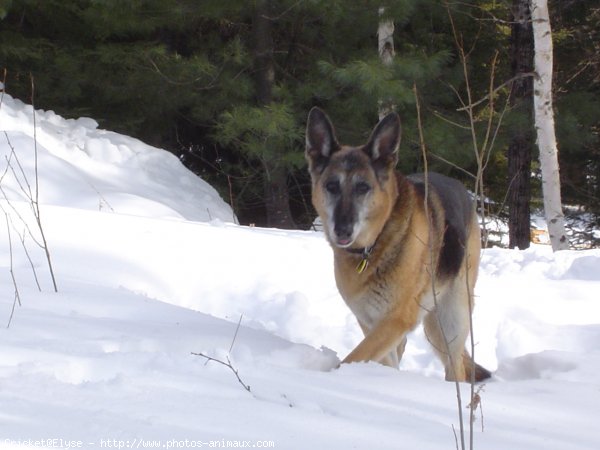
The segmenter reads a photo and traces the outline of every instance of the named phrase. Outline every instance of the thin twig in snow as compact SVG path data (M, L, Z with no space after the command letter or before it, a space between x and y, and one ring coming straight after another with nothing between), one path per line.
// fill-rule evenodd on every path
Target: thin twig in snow
M227 363L219 359L211 357L202 353L191 352L192 355L199 356L203 357L209 361L213 361L222 365L229 368L235 375L239 383L243 386L246 391L251 392L250 386L244 383L239 375L238 370L234 368L228 356L227 359Z
M423 129L421 121L420 105L416 83L413 83L413 89L416 103L417 115L417 120L420 143L424 167L424 204L425 214L429 223L429 244L428 242L430 257L431 283L435 313L441 335L446 347L446 352L450 366L450 369L453 373L455 380L454 382L456 390L460 430L461 449L465 450L463 417L462 408L462 400L459 381L456 378L456 363L450 351L450 342L447 336L438 311L438 301L436 292L435 275L435 268L433 250L433 232L429 210L429 181L427 152L423 133Z
M204 358L208 361L212 361L220 364L229 368L233 372L237 379L239 383L243 386L246 391L251 393L250 386L244 383L241 378L237 369L234 368L230 360L229 356L226 357L227 361L226 362L217 358L214 358L202 353L191 352L191 354L196 356L200 356ZM229 349L230 354L236 341L237 336L242 323L243 314L242 314L237 324L235 332Z
M7 227L8 237L9 251L10 273L14 288L15 296L12 307L7 326L9 328L13 318L15 310L17 304L21 306L20 296L18 286L16 279L14 275L13 264L13 259L12 240L9 221L9 215L5 212Z

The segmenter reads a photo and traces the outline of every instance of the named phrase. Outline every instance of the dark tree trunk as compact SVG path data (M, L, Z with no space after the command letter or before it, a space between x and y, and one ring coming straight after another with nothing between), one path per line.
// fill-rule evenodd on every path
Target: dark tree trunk
M287 170L283 167L277 167L277 162L271 162L269 172L265 178L265 199L267 214L268 226L283 229L295 229L296 225L292 217L289 205L289 195L287 181Z
M527 75L516 79L513 83L510 95L510 103L518 118L517 122L512 125L508 154L508 195L509 217L509 248L527 249L530 244L530 213L532 148L533 144L532 122L533 80L531 76ZM533 36L529 6L529 0L513 0L512 16L511 21L511 63L512 75L516 77L533 72Z
M272 101L272 94L275 74L273 54L274 50L271 19L269 18L270 4L270 0L257 0L253 29L254 31L255 48L254 65L255 63L257 94L257 100L260 105L269 105Z
M256 6L256 13L253 25L255 45L255 53L254 60L256 75L257 99L259 106L268 106L273 100L272 95L275 78L275 72L273 56L273 48L272 25L270 15L270 0L258 0ZM265 170L264 197L267 216L267 226L289 229L296 228L289 205L289 193L287 183L287 171L280 158L275 157L267 158L263 161Z

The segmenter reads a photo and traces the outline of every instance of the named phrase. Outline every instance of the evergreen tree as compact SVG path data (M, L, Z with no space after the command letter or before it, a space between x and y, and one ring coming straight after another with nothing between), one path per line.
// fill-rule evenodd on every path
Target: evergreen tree
M382 64L378 56L376 31L379 23L379 8L384 5L386 14L401 26L405 26L419 3L412 1L367 1L358 3L336 0L303 3L297 2L271 2L268 17L274 45L266 53L273 56L265 72L272 82L269 89L256 93L254 102L250 104L234 105L219 117L215 136L221 144L239 150L253 171L249 176L255 178L279 163L301 184L302 208L306 208L309 184L305 174L303 157L305 114L312 106L318 105L326 109L340 126L338 133L343 142L363 143L377 119L379 99L386 98L396 104L405 119L408 136L416 134L412 85L416 81L425 85L441 73L449 52L439 51L430 56L407 46L396 62L389 66ZM417 168L419 155L409 144L404 159L406 167ZM241 20L252 24L254 2L240 7ZM246 181L247 174L239 173L239 179ZM243 36L241 42L251 42L248 36ZM305 223L313 218L299 218ZM299 198L296 191L292 197Z
M567 205L577 206L579 211L572 209L566 213L584 213L584 231L576 238L588 244L593 243L597 246L600 241L592 231L600 224L600 117L598 113L600 106L600 0L591 0L583 2L550 2L555 54L555 91L556 131L559 144L559 154L563 202Z
M53 109L68 117L91 115L103 126L140 137L154 144L159 144L172 130L181 110L194 108L201 91L209 88L220 67L200 53L186 54L189 50L177 40L180 33L193 33L197 28L199 19L189 15L190 10L185 4L172 0L147 0L138 2L106 1L14 0L0 29L0 56L3 67L7 69L7 89L14 95L26 99L30 93L29 74L33 76L36 87L36 103L39 107Z

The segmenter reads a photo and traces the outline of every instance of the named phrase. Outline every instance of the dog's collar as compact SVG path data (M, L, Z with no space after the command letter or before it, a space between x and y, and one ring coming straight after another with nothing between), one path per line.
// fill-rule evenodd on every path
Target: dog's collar
M355 254L361 254L370 253L372 250L373 246L369 247L359 248L345 248L344 250L350 253Z

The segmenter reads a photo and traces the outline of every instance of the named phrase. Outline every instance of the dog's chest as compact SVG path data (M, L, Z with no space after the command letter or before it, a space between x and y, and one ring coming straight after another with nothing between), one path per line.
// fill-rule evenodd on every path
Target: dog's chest
M392 305L392 300L395 296L395 293L391 291L389 287L382 283L375 282L361 283L356 286L358 279L353 284L355 289L344 289L343 285L338 285L340 292L346 303L362 325L370 328L380 321L389 311Z

